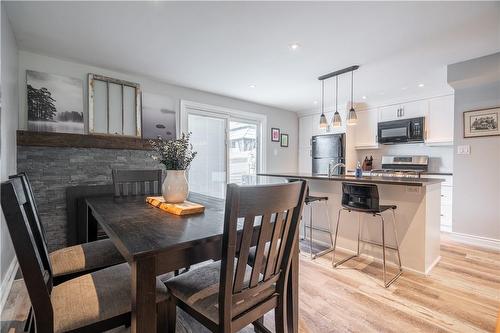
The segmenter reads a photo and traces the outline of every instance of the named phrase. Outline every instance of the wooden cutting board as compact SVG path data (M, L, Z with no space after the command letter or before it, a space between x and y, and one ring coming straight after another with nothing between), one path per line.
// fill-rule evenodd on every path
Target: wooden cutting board
M182 216L183 215L188 215L193 214L200 213L204 212L205 207L203 205L187 201L180 203L167 203L162 196L158 196L154 197L147 197L146 200L147 203L164 211L173 214Z

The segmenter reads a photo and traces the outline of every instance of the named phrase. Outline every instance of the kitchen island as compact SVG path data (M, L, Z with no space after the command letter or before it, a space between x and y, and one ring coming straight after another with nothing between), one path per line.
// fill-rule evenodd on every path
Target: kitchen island
M397 205L396 214L396 224L402 263L404 269L424 274L428 274L440 259L440 249L441 179L421 178L405 178L370 176L357 177L346 175L334 176L330 177L299 173L263 173L259 176L281 177L288 179L300 178L308 181L311 195L329 196L328 205L318 204L314 207L314 225L323 228L328 228L326 208L331 218L331 229L335 230L338 212L341 208L342 182L377 184L380 196L380 204L392 204ZM354 253L357 247L358 213L354 212L341 212L342 221L339 232L337 246ZM381 228L380 223L370 223L380 218L361 213L361 238L373 242L381 243ZM382 256L381 248L368 243L361 243L361 253L372 257L376 260L381 260ZM395 243L392 227L391 214L388 210L383 215L386 219L386 245L394 247ZM315 232L314 239L326 245L330 244L328 235ZM396 262L396 252L389 250L386 257L389 262ZM303 215L304 220L309 225L309 216L311 207L305 207Z

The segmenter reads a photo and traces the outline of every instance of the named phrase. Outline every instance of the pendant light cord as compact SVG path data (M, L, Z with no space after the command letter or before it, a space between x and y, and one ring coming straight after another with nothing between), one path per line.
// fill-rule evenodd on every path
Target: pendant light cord
M351 71L351 109L353 109L353 75L354 71Z
M336 76L336 112L338 112L338 76Z
M322 98L321 96L322 100L322 115L324 115L324 80L322 80L322 96L321 94Z

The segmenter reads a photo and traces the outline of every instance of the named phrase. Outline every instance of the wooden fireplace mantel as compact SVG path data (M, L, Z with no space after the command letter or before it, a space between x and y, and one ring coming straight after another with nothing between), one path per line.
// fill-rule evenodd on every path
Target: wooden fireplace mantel
M151 147L147 139L131 137L110 135L89 135L62 133L25 131L26 130L17 130L17 146L34 146L55 147L80 148L120 149L143 150L151 150Z

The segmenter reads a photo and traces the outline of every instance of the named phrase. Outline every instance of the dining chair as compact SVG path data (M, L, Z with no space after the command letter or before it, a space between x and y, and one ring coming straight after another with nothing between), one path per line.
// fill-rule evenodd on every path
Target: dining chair
M29 209L25 212L30 216L29 223L34 239L39 251L44 253L47 261L43 263L46 270L50 271L53 277L54 286L69 279L107 267L125 262L125 260L116 248L110 239L104 239L63 248L49 253L47 243L45 229L39 215L38 209L30 181L26 173L22 172L9 178L13 179L17 178L21 179L22 186Z
M294 183L250 186L227 185L227 189L222 246L222 259L170 279L166 283L170 296L168 303L168 333L175 332L177 305L213 332L235 332L252 323L257 327L265 330L261 320L264 314L274 309L276 333L285 332L286 283L290 269L293 250L297 237L298 226L307 186L305 181L292 182ZM257 264L252 267L248 265L248 255L252 244L252 240L256 240L256 257ZM262 272L258 267L262 264Z
M161 194L162 178L162 169L154 170L131 170L113 169L112 174L114 193L115 197L122 197L142 195L157 195Z
M31 206L25 194L21 177L16 177L1 184L1 205L9 232L32 306L35 320L33 331L38 333L87 332L102 332L120 326L129 324L131 316L131 267L126 263L113 266L63 282L57 286L53 286L53 276L43 263L49 260L45 252L39 250L31 228L33 216L30 212ZM159 331L166 330L166 301L168 294L166 287L157 278L156 289L156 296Z

